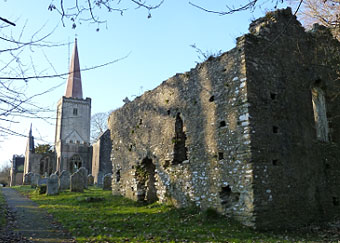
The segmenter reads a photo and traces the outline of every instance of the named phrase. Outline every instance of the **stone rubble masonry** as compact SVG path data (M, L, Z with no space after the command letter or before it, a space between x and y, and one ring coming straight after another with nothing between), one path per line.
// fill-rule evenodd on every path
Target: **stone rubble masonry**
M317 26L310 32L306 32L288 8L267 14L250 25L250 33L238 38L236 47L216 58L212 57L184 74L177 74L160 85L111 113L108 123L111 132L112 148L111 156L113 176L112 183L112 193L136 200L171 202L178 207L197 206L202 209L213 208L219 212L237 219L245 225L263 229L296 227L311 222L340 216L340 109L340 86L335 84L338 80L340 45L326 28ZM315 85L324 90L329 130L329 141L318 141L315 123L315 111L312 105L312 89Z

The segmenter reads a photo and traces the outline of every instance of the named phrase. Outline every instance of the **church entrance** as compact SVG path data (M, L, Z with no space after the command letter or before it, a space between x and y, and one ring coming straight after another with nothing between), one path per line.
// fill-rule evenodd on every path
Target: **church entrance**
M69 170L71 174L75 172L80 168L82 167L82 162L80 157L79 154L76 154L72 156L69 162Z

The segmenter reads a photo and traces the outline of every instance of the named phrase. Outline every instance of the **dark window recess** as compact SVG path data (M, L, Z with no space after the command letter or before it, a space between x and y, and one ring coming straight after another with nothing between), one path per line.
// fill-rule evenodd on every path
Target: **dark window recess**
M78 111L77 108L73 108L73 115L77 116L78 115Z
M337 197L333 197L332 199L334 207L335 206L339 206L340 203L338 198Z
M170 115L171 114L171 110L167 110L167 114Z
M272 100L276 100L277 98L277 94L275 93L270 93L270 96Z
M116 182L119 182L121 177L120 174L120 170L119 168L116 172Z
M272 162L273 165L275 166L279 164L279 163L278 159L273 159Z
M222 206L227 207L231 207L231 206L239 201L240 193L232 192L232 191L229 185L225 187L222 187L220 193L219 193L221 201Z
M223 160L224 159L224 155L223 152L219 152L218 154L218 158L219 160Z
M209 98L209 102L213 102L215 99L214 95Z
M273 133L276 134L279 132L279 128L277 126L273 126Z
M226 126L226 122L224 121L220 121L220 127L225 127Z
M176 117L175 126L175 137L173 138L174 146L174 158L172 162L172 164L179 164L183 162L185 160L187 160L187 149L185 146L186 135L183 130L183 121L180 116L180 113L177 113Z

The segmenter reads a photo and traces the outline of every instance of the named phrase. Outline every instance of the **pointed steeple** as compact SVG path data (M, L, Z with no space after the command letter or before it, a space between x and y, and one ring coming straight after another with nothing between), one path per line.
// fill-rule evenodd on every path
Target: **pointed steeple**
M28 150L33 152L35 151L34 144L34 137L32 135L32 124L31 122L28 138L28 145L27 143Z
M75 42L71 61L70 66L69 74L68 78L66 91L65 96L67 97L78 98L82 99L83 97L82 90L82 86L80 70L79 59L77 45L77 39L75 39Z

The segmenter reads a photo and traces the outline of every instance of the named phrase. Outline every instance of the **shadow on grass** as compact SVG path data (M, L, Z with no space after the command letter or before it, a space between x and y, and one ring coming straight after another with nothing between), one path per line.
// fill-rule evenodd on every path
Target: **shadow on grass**
M150 205L141 204L119 196L112 196L110 191L105 191L93 187L83 193L72 193L68 191L62 192L58 195L54 196L39 195L32 189L28 187L18 187L17 190L27 194L43 208L45 208L76 237L79 242L182 242L279 242L283 242L283 237L271 234L260 233L248 228L244 227L228 218L221 216L212 210L208 210L203 213L196 208L177 209L169 205L155 203Z

